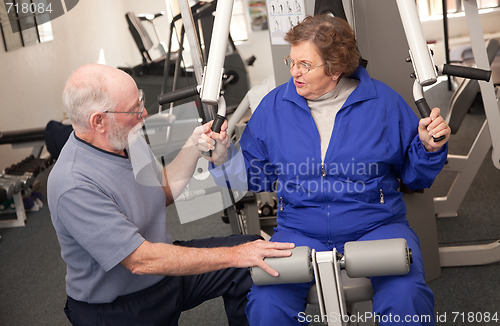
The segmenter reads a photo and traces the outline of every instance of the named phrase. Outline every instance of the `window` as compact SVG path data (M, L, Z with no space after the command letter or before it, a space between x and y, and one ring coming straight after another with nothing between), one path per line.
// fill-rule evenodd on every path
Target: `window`
M443 5L442 7L443 0L416 0L420 18L424 20L432 17L441 16L443 11ZM446 0L447 12L450 13L459 13L463 12L462 0ZM496 8L500 7L500 0L477 0L478 8L481 9L492 8Z
M49 1L43 0L5 0L0 2L0 28L3 37L5 50L9 51L17 49L21 47L48 41L53 40L52 28L50 23L51 15L56 15L64 13L61 5L58 6Z
M232 38L234 42L239 42L244 41L248 39L248 26L247 11L248 9L245 1L239 0L235 0L233 4L233 9L230 27L230 33Z

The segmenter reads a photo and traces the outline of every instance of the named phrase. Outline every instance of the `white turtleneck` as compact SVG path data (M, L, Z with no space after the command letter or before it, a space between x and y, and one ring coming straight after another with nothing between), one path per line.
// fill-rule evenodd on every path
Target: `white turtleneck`
M321 140L321 159L324 160L333 130L336 114L340 110L347 99L357 86L360 81L357 79L342 77L334 89L314 100L306 100L311 111L311 113L315 121Z

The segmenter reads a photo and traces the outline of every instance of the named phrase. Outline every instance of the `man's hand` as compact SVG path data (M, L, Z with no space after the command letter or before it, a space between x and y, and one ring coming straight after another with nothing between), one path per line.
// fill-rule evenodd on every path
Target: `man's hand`
M230 145L229 138L226 132L229 124L225 120L221 127L221 130L218 134L210 129L212 125L213 121L211 121L195 129L195 133L198 128L202 127L202 132L199 136L197 140L198 150L203 154L203 157L212 162L216 165L221 165L226 161ZM205 155L202 153L206 153L211 150L212 154L211 156Z
M280 274L268 265L263 259L267 257L289 257L293 253L288 249L292 249L296 246L292 243L271 242L262 240L257 240L252 242L247 243L231 248L233 251L233 256L235 260L235 267L242 267L240 268L258 266L271 275L276 277Z
M451 130L450 128L440 114L440 108L434 108L431 112L429 117L420 119L419 124L418 130L420 139L425 148L429 152L435 152L439 150L448 140L450 136ZM433 138L433 137L437 138L442 136L446 137L442 140L436 143Z

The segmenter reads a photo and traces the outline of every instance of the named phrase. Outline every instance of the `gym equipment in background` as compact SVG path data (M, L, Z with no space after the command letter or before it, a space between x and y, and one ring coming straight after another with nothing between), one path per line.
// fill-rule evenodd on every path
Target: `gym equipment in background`
M49 155L42 155L43 148L45 144L45 128L36 128L16 131L0 132L0 144L10 144L14 149L28 147L33 147L32 154L15 164L13 164L3 170L0 174L0 214L15 214L15 218L0 220L0 227L21 227L26 225L26 210L34 208L35 201L40 200L37 193L36 199L32 190L36 177L53 163L53 158Z

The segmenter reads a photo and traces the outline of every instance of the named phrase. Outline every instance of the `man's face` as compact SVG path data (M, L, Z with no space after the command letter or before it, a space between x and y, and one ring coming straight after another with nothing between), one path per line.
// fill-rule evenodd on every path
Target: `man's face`
M130 92L124 94L116 107L113 111L120 113L115 114L107 114L107 118L109 119L109 125L106 137L113 150L119 151L128 148L128 142L129 134L137 135L138 132L144 123L144 118L148 115L145 108L140 118L137 112L141 111L141 107L144 103L140 99L138 89L134 86L130 88Z
M122 150L129 147L128 144L128 136L131 131L134 127L131 129L122 127L117 120L116 115L107 115L110 120L110 125L109 130L106 136L109 143L113 150L118 150L116 151ZM141 127L142 123L135 125Z

